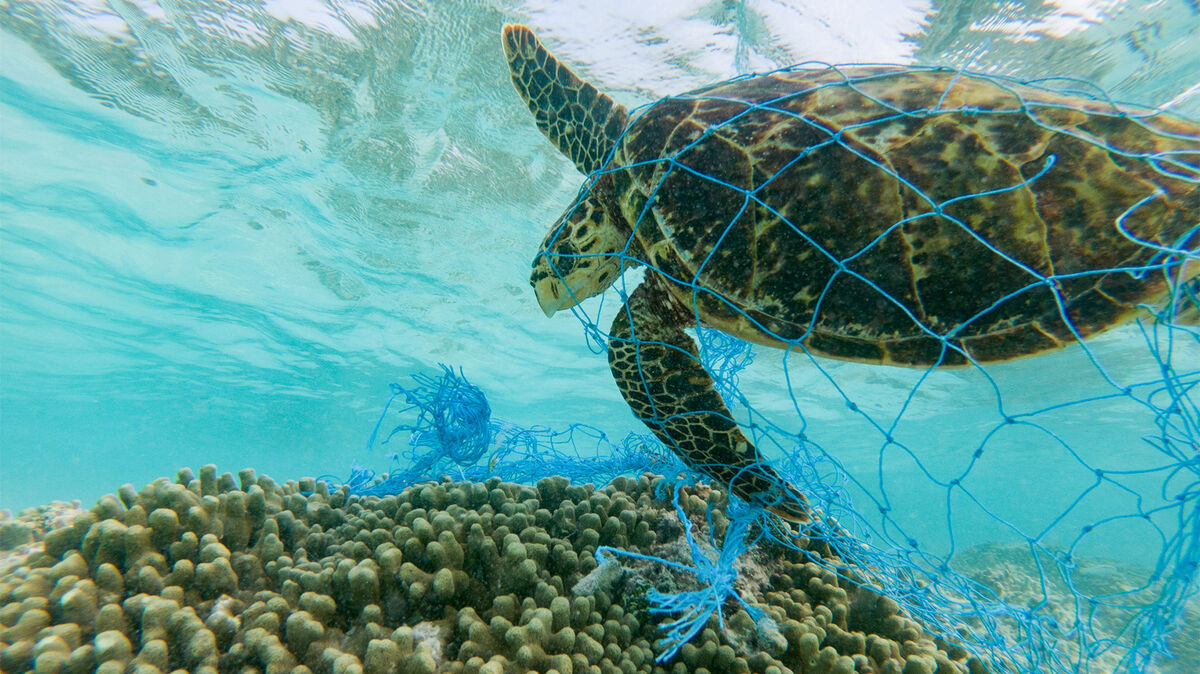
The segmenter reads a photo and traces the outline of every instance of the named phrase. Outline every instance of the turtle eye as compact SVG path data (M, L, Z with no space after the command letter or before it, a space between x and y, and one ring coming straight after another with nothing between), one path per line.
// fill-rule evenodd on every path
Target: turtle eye
M550 275L565 278L578 266L580 258L575 255L567 255L548 252L546 255L546 261L550 269Z
M564 254L550 250L540 252L536 255L532 263L531 285L543 279L556 277L563 278L570 274L578 264L579 258L572 254Z

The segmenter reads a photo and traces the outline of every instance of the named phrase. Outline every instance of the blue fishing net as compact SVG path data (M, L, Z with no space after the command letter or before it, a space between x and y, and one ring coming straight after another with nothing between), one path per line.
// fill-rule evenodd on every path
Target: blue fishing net
M1200 332L1194 323L1197 310L1196 243L1199 221L1168 242L1137 238L1130 223L1161 205L1171 192L1161 186L1130 202L1111 225L1149 252L1132 265L1058 274L1025 269L1029 285L997 298L991 308L1049 288L1057 299L1073 357L1036 356L1014 371L1027 378L1045 362L1050 379L1019 379L1005 364L979 363L954 341L960 326L922 326L947 354L962 357L967 375L945 376L937 366L916 370L858 365L848 368L810 353L804 338L780 339L786 349L760 350L719 331L696 327L699 357L740 426L778 475L804 493L815 516L802 530L806 538L825 538L841 560L827 567L892 598L931 631L983 658L997 672L1191 671L1200 621L1195 599L1200 552ZM500 478L529 483L551 474L600 483L616 475L650 471L675 477L674 486L703 478L652 435L631 433L619 443L582 423L560 431L491 419L485 397L458 373L444 367L442 379L418 375L414 389L392 385L393 399L403 395L417 421L400 424L385 439L407 430L411 439L384 477L358 467L350 483L356 494L390 494L421 480ZM958 71L934 106L910 107L872 92L872 76L835 70L815 88L850 88L885 111L859 126L941 116L1023 116L1050 130L1080 102L1181 145L1183 149L1128 147L1089 135L1116 162L1143 163L1166 184L1200 184L1200 139L1178 132L1179 125L1157 113L1118 106L1081 83L1058 82L1056 88L989 77L1020 104L992 111L958 101L951 89L960 77L983 78ZM606 548L597 555L604 564L635 556L693 574L705 586L696 592L649 594L653 612L668 614L660 661L669 658L730 600L741 603L769 631L753 600L733 592L734 561L764 538L792 546L788 531L763 509L734 499L726 536L702 552L684 518L692 565ZM927 195L895 167L852 147L843 132L797 118L825 135L821 148L838 148L898 181L924 201L920 211L885 228L860 251L838 254L810 240L814 248L836 264L833 277L850 276L893 305L904 308L878 281L854 270L853 262L898 228L935 216L974 232L951 208L974 199L1020 192L1075 168L1051 152L1019 180L965 194ZM1081 338L1057 288L1082 277L1115 273L1139 279L1162 275L1171 291L1160 303L1143 305L1129 327L1102 344ZM610 338L599 317L608 298L573 308L594 351L604 353ZM733 191L748 204L764 205L758 193L712 177L708 189ZM680 159L681 152L646 161L704 178L710 177ZM790 114L780 100L744 100L744 116L761 111ZM770 393L741 385L748 369L781 382ZM630 170L610 161L584 184L580 202L604 175ZM1019 266L1010 253L973 234L977 244ZM628 298L636 280L630 274L616 282L617 295ZM736 121L711 119L702 139ZM622 268L654 265L620 252ZM903 394L873 383L905 381ZM695 295L715 292L692 279ZM819 387L830 394L816 401L808 389ZM811 148L796 148L797 161L811 153ZM804 231L775 211L799 235ZM767 404L771 393L786 404Z
M422 372L410 376L417 384L411 387L390 383L391 394L368 440L366 448L389 447L396 436L407 432L407 444L388 454L392 466L383 476L355 462L345 482L332 475L321 478L331 484L347 484L354 495L381 496L397 493L416 483L446 479L482 481L495 476L511 482L533 483L549 475L563 476L575 482L604 484L619 475L638 475L645 472L675 474L684 469L682 463L651 434L628 433L620 442L613 442L603 431L585 424L572 424L561 431L542 426L525 426L493 417L485 394L459 371L442 364L440 378ZM394 402L401 396L407 404L393 413L404 419L379 440L379 432Z
M706 553L700 546L693 529L693 523L680 502L681 490L689 480L671 481L671 497L677 517L682 524L691 562L691 566L673 560L605 546L598 547L596 555L601 564L613 564L617 556L651 562L692 574L700 583L701 589L676 592L664 592L654 589L647 593L650 613L673 616L672 620L660 626L666 632L657 644L661 649L655 660L661 663L672 659L680 648L698 634L716 614L720 629L725 630L724 610L727 603L734 602L743 607L762 633L778 633L778 624L760 608L748 602L733 586L739 574L735 563L771 530L763 524L763 519L771 516L762 509L733 499L727 512L729 524L720 543L715 539L711 506L707 511L708 546L717 551L715 556Z
M739 373L753 363L754 353L750 344L720 331L701 327L697 332L700 357L713 380L717 391L728 406L732 406L743 403L744 399L739 388Z
M697 350L741 428L783 478L804 492L817 515L804 535L826 538L861 582L894 599L938 635L988 660L996 672L1192 670L1200 656L1192 645L1200 631L1200 611L1195 601L1200 547L1200 414L1195 398L1200 376L1200 330L1196 328L1200 219L1194 187L1200 183L1200 141L1195 126L1156 111L1119 105L1085 83L1066 80L1030 82L935 68L911 68L945 87L933 103L914 103L877 85L896 71L805 65L782 72L821 71L810 88L773 97L713 88L657 102L736 101L738 112L722 119L708 115L696 138L660 157L640 157L623 166L615 153L583 184L575 209L601 184L627 184L649 164L661 167L660 182L648 190L633 229L653 226L656 208L673 208L665 181L683 175L695 194L723 192L742 205L728 223L705 235L713 245L700 267L739 257L721 254L744 234L743 212L770 213L833 268L807 333L795 338L777 333L726 299L723 305L783 344L763 373L773 370L787 404L756 406L770 395L738 386L739 368L763 361L745 343L699 327ZM963 215L974 200L1017 198L1091 168L1075 165L1063 145L1043 149L1010 181L999 181L968 154L943 167L979 188L952 194L929 194L903 170L902 154L876 156L851 137L894 134L912 120L984 120L1000 126L1015 117L1102 149L1109 162L1141 171L1146 190L1128 199L1108 226L1141 249L1129 264L1060 272L1035 269L979 233L987 228ZM959 325L924 324L891 279L871 278L856 265L897 231L935 221L966 234L974 248L958 254L999 256L1020 270L1026 280ZM860 249L841 252L811 236L763 191L776 177L821 152L887 175L916 204L904 219L880 224ZM816 356L807 346L835 285L848 281L870 290L856 295L878 311L902 311L941 347L936 365L916 370L843 364ZM1055 339L1069 345L1067 357L1043 354L1017 365L976 360L958 341L982 315L1049 292L1062 320ZM818 140L794 148L793 159L767 170L748 188L697 160L707 139L738 137L737 125L774 124L786 118ZM1075 323L1087 310L1068 304L1064 288L1103 276L1162 282L1169 292L1157 303L1141 305L1127 327L1091 341L1092 327ZM678 614L664 645L677 649L728 595L730 564L696 557L695 573L709 584L708 594L659 598L658 608ZM724 291L654 265L632 242L616 253L561 253L549 247L574 214L570 209L547 240L546 257L562 282L580 258L604 256L624 270L646 267L691 291L695 325L706 321L695 307ZM793 96L848 96L872 113L841 129L788 107ZM612 338L600 318L612 295L572 308L597 352ZM1181 230L1156 240L1138 233L1145 222L1170 208L1182 208L1190 219ZM955 86L987 81L1008 95L1006 106L981 107ZM854 430L840 436L827 430L832 406L846 409L835 423ZM637 271L614 285L622 301L632 293ZM903 396L871 383L891 377L906 384ZM1093 116L1085 132L1070 126L1079 109ZM964 364L967 375L943 375L939 364ZM1123 125L1142 128L1135 142L1112 130ZM747 540L740 532L726 546L735 558ZM819 387L832 395L816 403L807 389ZM947 389L971 397L968 403L946 398ZM1038 375L1040 358L1050 379Z
M489 442L491 412L485 396L479 388L469 383L461 373L456 374L452 368L442 365L443 374L439 379L423 373L411 375L418 386L405 388L396 383L390 385L392 394L367 442L368 450L375 444L379 429L392 403L398 396L403 395L408 406L401 413L414 410L418 413L413 423L396 425L381 443L385 444L397 433L407 431L411 432L409 443L413 449L426 448L428 452L419 457L413 456L412 464L421 464L444 459L460 465L468 465L478 460L486 450Z

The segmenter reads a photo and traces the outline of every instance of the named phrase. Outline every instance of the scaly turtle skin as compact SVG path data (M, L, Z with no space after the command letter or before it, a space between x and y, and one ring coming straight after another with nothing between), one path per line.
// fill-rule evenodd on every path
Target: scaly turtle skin
M634 413L685 461L727 484L736 494L797 520L807 518L802 496L766 467L719 397L685 328L701 325L756 343L839 359L916 367L948 366L1009 360L1065 346L1138 315L1138 304L1164 302L1180 285L1197 283L1200 209L1200 125L1164 115L1142 118L1109 105L952 70L870 67L787 71L733 81L660 101L635 118L549 55L527 27L506 26L502 35L514 82L545 134L592 182L552 229L534 261L531 282L547 316L603 291L627 269L644 263L650 269L610 328L609 359L614 378ZM1176 321L1196 322L1195 306L1178 306Z

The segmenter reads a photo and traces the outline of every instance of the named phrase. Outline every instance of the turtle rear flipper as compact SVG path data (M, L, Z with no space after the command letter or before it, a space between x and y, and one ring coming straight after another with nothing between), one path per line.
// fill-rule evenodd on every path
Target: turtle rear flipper
M624 129L628 118L625 108L578 77L569 69L550 55L528 27L521 25L506 25L503 30L503 41L514 85L534 115L538 127L557 148L574 162L581 172L589 174L599 170Z
M659 273L650 271L616 316L609 334L609 364L620 391L636 416L650 428L658 438L686 462L744 500L759 505L787 520L805 522L811 519L804 495L786 482L763 459L754 445L744 436L716 390L712 379L702 366L694 340L684 332L683 326L695 322L670 296Z

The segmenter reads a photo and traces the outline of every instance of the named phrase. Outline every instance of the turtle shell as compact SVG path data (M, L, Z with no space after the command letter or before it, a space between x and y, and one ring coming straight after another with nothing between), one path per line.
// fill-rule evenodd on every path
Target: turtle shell
M1010 359L1062 346L1134 316L1138 304L1160 298L1168 287L1162 270L1136 272L1164 260L1155 246L1197 248L1200 238L1192 229L1200 219L1200 125L1164 115L1152 115L982 76L935 69L829 68L746 78L660 101L641 114L622 137L610 166L618 204L647 260L672 280L672 293L704 323L748 340L777 346L801 343L818 356L912 366L962 364L966 354L981 362Z

